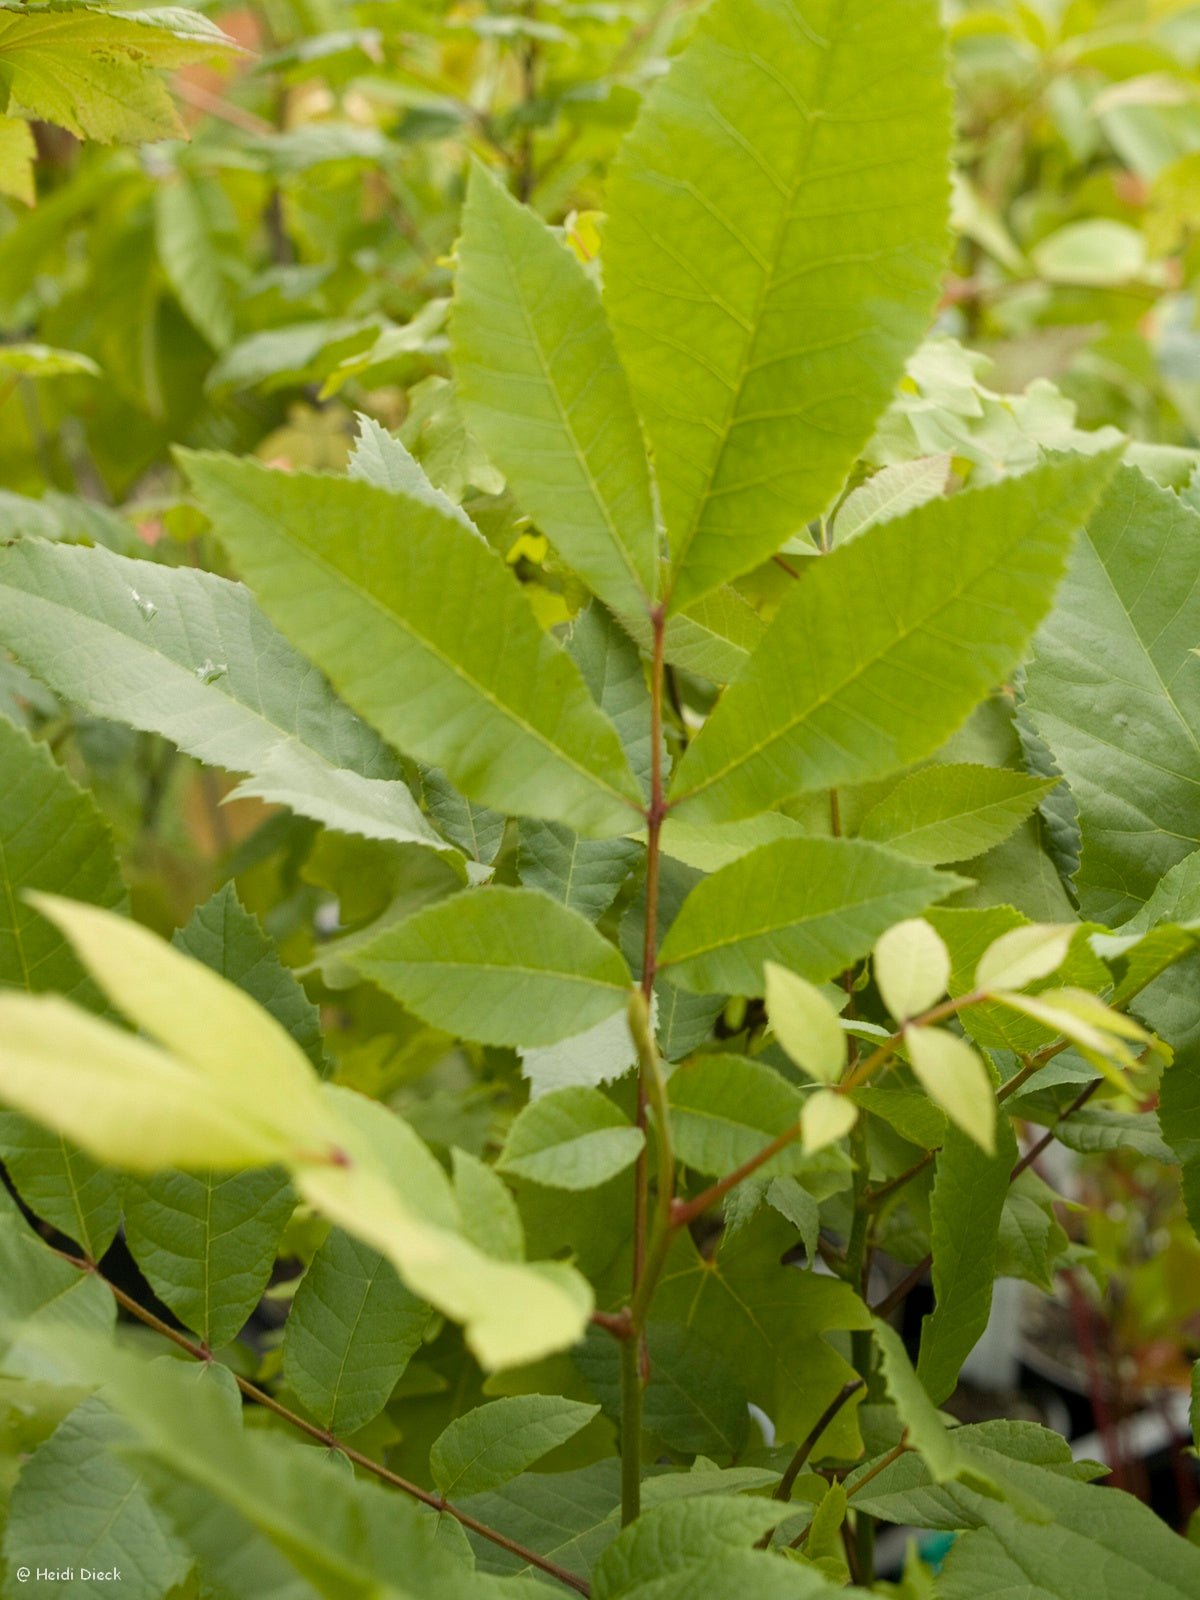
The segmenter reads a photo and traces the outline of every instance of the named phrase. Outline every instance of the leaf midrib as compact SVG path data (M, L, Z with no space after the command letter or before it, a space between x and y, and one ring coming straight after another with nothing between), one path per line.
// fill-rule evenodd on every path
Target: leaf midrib
M511 976L559 981L595 988L610 990L623 995L629 987L627 983L578 972L559 969L534 967L524 964L483 963L442 958L428 962L412 957L389 957L382 954L374 958L381 968L404 967L423 973L441 972L454 973L468 973L477 979L483 976Z
M694 947L684 954L660 959L658 963L659 970L684 963L721 950L735 947L778 932L803 928L817 921L840 918L906 892L906 887L868 893L863 898L829 906L819 911L743 931L707 945ZM937 885L931 886L931 899L936 897ZM944 892L951 892L948 886Z

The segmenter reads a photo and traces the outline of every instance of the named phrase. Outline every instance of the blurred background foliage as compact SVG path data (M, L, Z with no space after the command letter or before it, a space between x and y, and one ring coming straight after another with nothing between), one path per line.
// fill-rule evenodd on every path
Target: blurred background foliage
M34 170L0 164L0 541L27 532L223 571L223 558L181 491L169 450L176 443L256 454L275 464L341 470L363 413L398 431L437 484L463 503L522 578L546 627L570 619L583 598L515 508L457 412L445 340L458 218L470 159L484 161L594 261L605 170L646 88L686 36L698 7L687 0L264 0L205 12L236 44L179 68L171 86L186 140L100 130L109 144L33 120ZM1096 447L1125 434L1138 465L1200 503L1195 470L1200 418L1200 5L1186 0L945 0L960 115L954 245L937 326L868 450L863 469L920 461L966 482L1025 468L1043 446ZM95 793L115 825L138 917L168 932L229 877L325 1006L341 1079L395 1101L434 1146L484 1150L513 1096L517 1063L500 1052L458 1050L369 986L349 987L327 933L352 931L444 892L441 863L423 852L341 836L248 799L222 803L235 781L201 769L163 741L79 715L0 655L0 711L39 730ZM1200 1342L1195 1251L1170 1174L1155 1157L1087 1155L1089 1213L1073 1219L1086 1294L1100 1347L1080 1382L1138 1389L1176 1382ZM1043 836L1033 826L990 864L986 893L1044 918L1070 911ZM501 881L515 881L516 843L456 796L425 791L439 825L483 841ZM1009 720L984 710L961 737L967 756L1011 739ZM786 580L770 566L738 586L761 612ZM731 596L718 631L729 646L761 624ZM420 1458L419 1419L406 1446ZM692 705L714 691L689 684Z

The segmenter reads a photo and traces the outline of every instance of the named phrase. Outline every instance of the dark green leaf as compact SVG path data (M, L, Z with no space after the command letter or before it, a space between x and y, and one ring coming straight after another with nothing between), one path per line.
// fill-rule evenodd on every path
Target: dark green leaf
M337 1434L351 1434L366 1425L383 1409L413 1354L420 1348L431 1317L430 1308L404 1287L392 1266L374 1250L335 1228L315 1255L295 1295L288 1318L283 1349L284 1371L291 1388L316 1420Z

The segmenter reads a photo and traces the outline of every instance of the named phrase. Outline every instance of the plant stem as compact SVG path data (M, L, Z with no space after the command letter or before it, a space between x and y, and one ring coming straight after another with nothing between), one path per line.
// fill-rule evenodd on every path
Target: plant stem
M622 1342L620 1350L621 1400L620 1450L621 1460L621 1524L626 1527L640 1515L641 1438L644 1394L639 1337L630 1337Z
M789 1501L796 1481L820 1439L831 1423L854 1395L865 1386L865 1380L860 1377L846 1384L822 1414L794 1454L774 1493L774 1498L781 1501Z
M864 1195L864 1201L867 1206L876 1208L925 1170L935 1159L936 1151L928 1151L908 1169L894 1178L876 1187L867 1189Z
M640 1452L644 1386L649 1380L649 1361L645 1338L645 1317L671 1236L673 1161L668 1110L652 1023L654 986L657 970L661 835L666 809L662 752L666 614L664 604L656 604L650 613L653 635L650 687L651 709L651 793L646 810L647 856L642 970L639 993L630 1009L630 1022L638 1052L637 1122L644 1135L648 1130L650 1102L653 1096L659 1159L658 1225L655 1230L656 1266L653 1275L646 1275L649 1226L649 1154L644 1144L635 1169L634 1232L630 1332L622 1347L622 1408L620 1436L622 1469L622 1521L628 1524L640 1511Z
M338 1439L333 1433L305 1419L248 1380L234 1373L235 1382L243 1396L328 1448L339 1452L356 1466L435 1511L449 1515L460 1524L584 1596L591 1595L587 1581L454 1506L444 1498L420 1487ZM214 1359L210 1349L174 1328L139 1303L105 1276L95 1261L49 1247L61 1259L97 1278L132 1317L166 1338L198 1362L209 1363Z
M665 608L660 605L652 610L653 646L650 687L651 701L651 794L646 813L647 825L647 875L641 989L648 1007L651 1002L657 969L658 911L661 855L661 832L666 813L662 751L665 662Z
M887 1064L904 1038L904 1029L894 1033L854 1067L838 1087L840 1092L847 1093L865 1083L877 1069ZM909 1021L907 1026L914 1027L931 1026L954 1017L961 1011L988 998L984 992L973 992L955 999L948 999Z
M672 1226L676 1229L690 1225L735 1188L799 1138L802 1131L798 1123L786 1129L738 1168L713 1184L699 1195L687 1202L676 1201L672 1209Z
M653 1035L650 1010L642 990L634 990L629 1007L630 1028L637 1047L640 1073L645 1085L649 1107L653 1115L656 1147L657 1182L655 1216L655 1233L662 1233L670 1228L674 1185L674 1158L667 1090L660 1057Z
M901 1442L876 1463L870 1470L847 1491L847 1498L851 1498L858 1493L869 1483L910 1449L906 1435Z
M1059 1126L1085 1106L1102 1085L1103 1080L1097 1078L1087 1086L1055 1121L1054 1125L1021 1157L1014 1167L1010 1176L1010 1182L1016 1180L1020 1175L1037 1161L1058 1135Z

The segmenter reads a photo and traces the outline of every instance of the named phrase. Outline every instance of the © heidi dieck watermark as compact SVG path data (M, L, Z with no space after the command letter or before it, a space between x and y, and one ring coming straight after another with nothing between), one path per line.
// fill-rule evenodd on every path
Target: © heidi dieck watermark
M121 1581L122 1576L121 1569L114 1567L105 1568L75 1567L57 1568L39 1567L35 1570L23 1565L16 1569L15 1575L18 1582L23 1584L32 1580L38 1582L85 1582L108 1583Z

